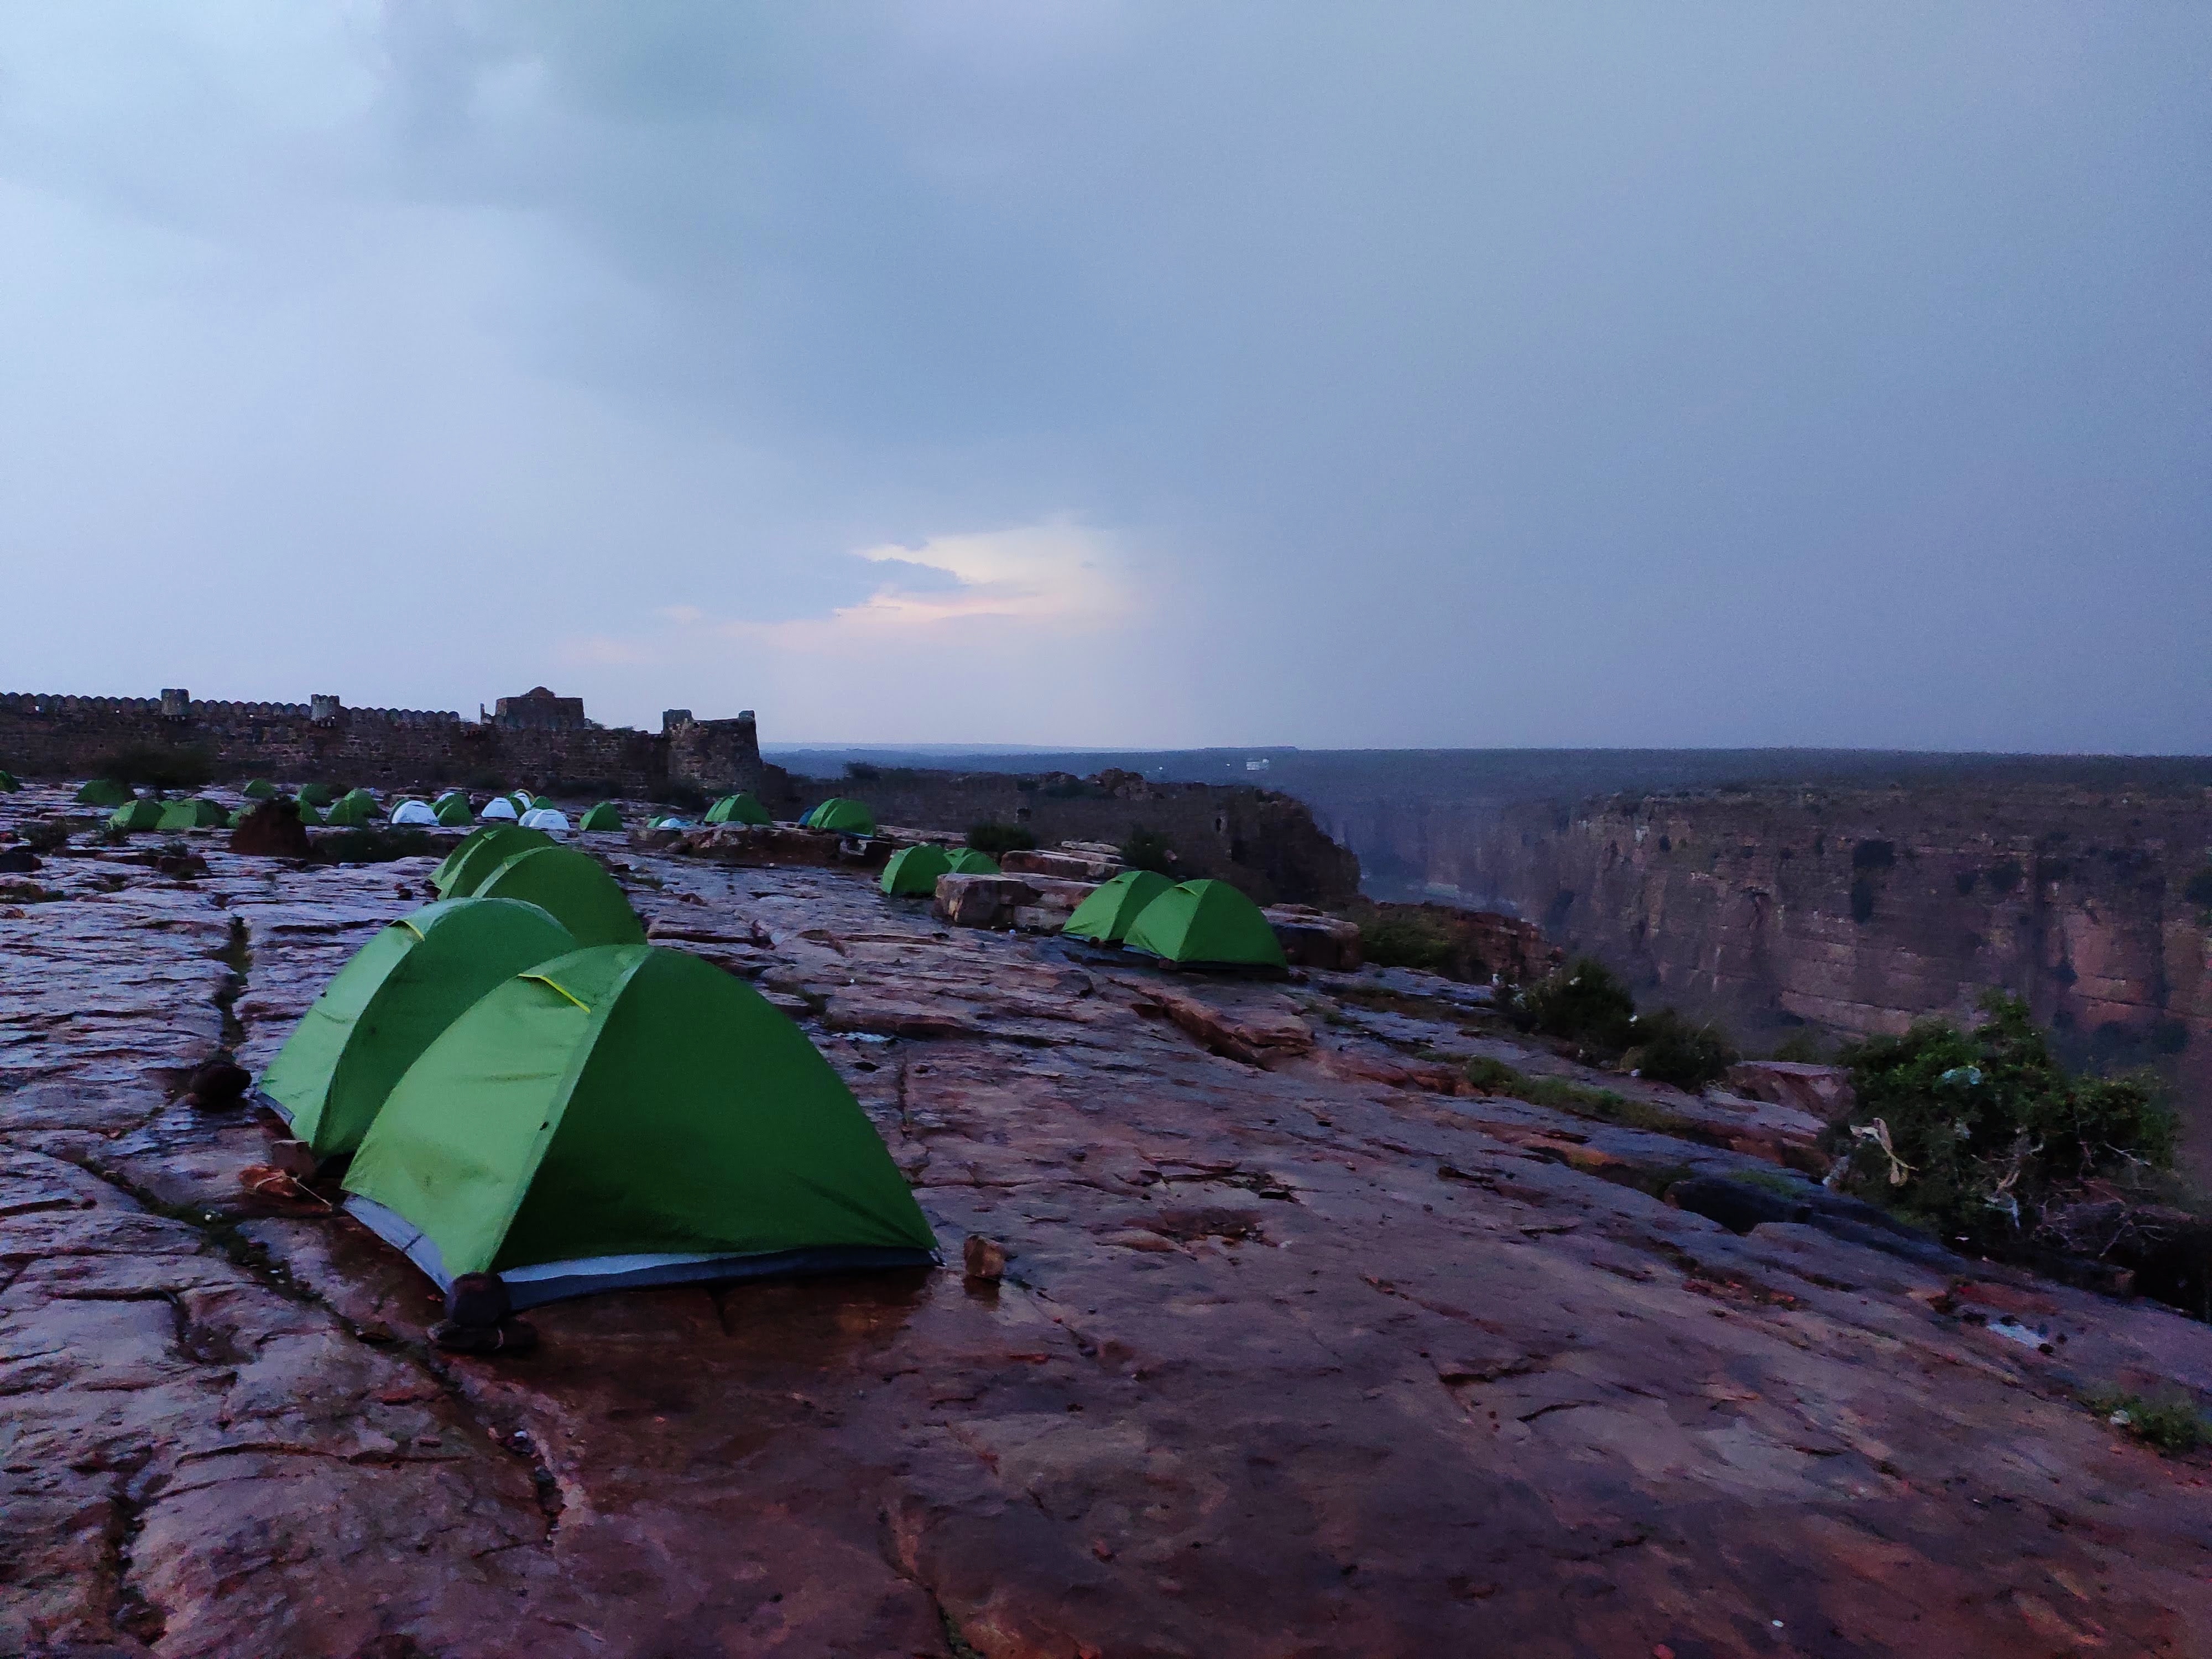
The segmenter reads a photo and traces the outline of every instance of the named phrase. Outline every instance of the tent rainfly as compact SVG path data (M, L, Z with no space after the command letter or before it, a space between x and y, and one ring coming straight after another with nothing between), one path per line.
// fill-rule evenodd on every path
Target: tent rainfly
M465 825L472 822L474 815L467 797L464 795L448 795L439 801L432 811L434 821L441 826L453 827Z
M703 822L708 824L734 823L759 826L769 825L772 821L770 815L751 793L741 793L724 797L714 802L705 813Z
M240 793L247 799L257 800L272 798L279 793L276 785L266 779L256 778L245 785Z
M492 870L473 890L475 896L514 898L538 904L551 914L584 945L642 944L645 932L618 884L597 860L573 847L547 846L519 849Z
M495 820L518 821L520 814L512 800L503 796L495 798L489 801L478 814L479 818L487 822Z
M988 855L971 847L956 850L951 856L949 873L965 875L994 875L1000 873L1000 865Z
M297 793L298 798L304 804L320 809L326 809L332 805L336 796L329 786L320 783L312 782L302 786Z
M467 1272L498 1273L517 1308L624 1286L927 1265L935 1258L932 1232L886 1149L844 1084L796 1026L742 980L686 953L642 945L593 947L538 965L495 988L447 1027L400 1079L371 1126L345 1179L349 1210L445 1286Z
M515 824L496 824L480 827L462 840L431 874L431 884L441 897L449 898L472 896L480 884L507 858L527 849L555 844L541 831L525 830Z
M566 814L555 808L545 806L534 806L521 815L521 826L542 830L567 832L572 826Z
M76 804L107 807L127 805L134 798L132 791L122 783L112 780L101 779L87 781L76 791L74 798Z
M860 836L873 835L877 827L872 811L861 802L848 798L833 797L821 803L809 811L800 821L804 827Z
M366 827L374 823L381 813L373 795L364 789L356 788L349 791L331 805L325 816L325 823L335 826L353 828Z
M921 844L902 848L890 855L880 877L880 891L888 896L927 896L934 893L937 879L951 867L945 848L933 844Z
M126 805L117 807L109 816L108 827L113 830L126 831L153 830L161 827L164 810L162 803L150 799L135 799Z
M434 811L428 804L417 799L410 799L398 803L391 811L389 821L392 825L435 825L439 821Z
M1160 895L1146 906L1129 928L1124 940L1127 947L1182 965L1285 967L1285 957L1270 924L1253 901L1232 886L1219 880L1200 879L1183 883Z
M230 814L216 802L202 798L186 798L167 802L162 805L159 821L155 827L164 831L228 826Z
M1131 870L1109 879L1085 899L1063 927L1062 933L1104 944L1121 944L1139 915L1153 901L1173 886L1167 877L1151 871Z
M574 951L576 941L553 918L538 907L508 900L467 898L430 903L384 929L362 947L312 1005L259 1080L259 1092L320 1159L353 1152L400 1077L431 1042L478 999L518 972Z
M577 827L580 830L587 832L620 831L623 827L620 810L611 801L601 801L588 810L579 821Z

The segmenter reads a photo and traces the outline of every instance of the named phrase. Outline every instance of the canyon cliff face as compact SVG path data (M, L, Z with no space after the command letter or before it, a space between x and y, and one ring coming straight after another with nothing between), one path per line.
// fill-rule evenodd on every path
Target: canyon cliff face
M2212 947L2205 903L2187 895L2212 843L2212 793L2106 794L2049 785L1885 790L1760 790L1688 797L1617 797L1570 810L1525 804L1468 823L1429 854L1426 878L1471 902L1512 908L1571 949L1588 951L1630 975L1641 998L1723 1019L1754 1045L1803 1024L1840 1037L1899 1032L1920 1015L1965 1016L1992 986L2022 994L2074 1065L2153 1065L2179 1087L2194 1163L2212 1164Z

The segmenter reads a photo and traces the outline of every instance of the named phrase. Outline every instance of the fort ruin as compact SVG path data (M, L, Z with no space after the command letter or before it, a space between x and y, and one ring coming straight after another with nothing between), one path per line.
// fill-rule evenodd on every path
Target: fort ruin
M217 777L270 776L384 786L420 782L544 786L574 781L629 796L651 797L680 787L710 793L768 788L783 775L763 763L753 711L730 719L697 720L688 708L665 711L659 732L600 726L585 718L582 702L538 687L520 696L498 698L494 713L470 721L453 711L349 708L334 694L292 703L195 700L185 689L164 689L157 698L0 694L0 763L26 776L89 777L108 757L135 749L197 750Z

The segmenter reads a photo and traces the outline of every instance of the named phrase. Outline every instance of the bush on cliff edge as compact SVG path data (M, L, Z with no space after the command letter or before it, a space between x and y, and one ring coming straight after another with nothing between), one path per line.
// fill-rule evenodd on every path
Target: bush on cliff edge
M2138 1076L2106 1079L2069 1075L2058 1063L2021 999L1991 991L1981 1001L1984 1022L1968 1031L1944 1020L1922 1020L1900 1036L1873 1038L1845 1048L1840 1058L1851 1072L1856 1103L1846 1120L1831 1127L1826 1145L1841 1159L1834 1185L1927 1222L1954 1243L1963 1238L1992 1252L2068 1247L2059 1215L2084 1202L2151 1202L2171 1187L2177 1119L2148 1079Z

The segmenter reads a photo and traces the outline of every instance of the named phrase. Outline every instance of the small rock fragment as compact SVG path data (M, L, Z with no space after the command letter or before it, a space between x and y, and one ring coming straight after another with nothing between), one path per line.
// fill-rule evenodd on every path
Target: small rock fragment
M513 1312L507 1285L496 1273L474 1273L459 1275L447 1291L445 1301L447 1320L455 1324L483 1328L495 1327Z
M963 1267L966 1278L974 1281L995 1283L1002 1279L1007 1254L1001 1243L980 1235L970 1235L963 1244Z
M218 1054L198 1067L189 1079L185 1097L187 1103L202 1111L234 1110L242 1103L251 1075L225 1055Z
M500 1353L518 1354L532 1351L538 1344L538 1332L528 1322L510 1316L489 1326L464 1324L448 1319L432 1325L428 1334L437 1347L448 1352L480 1354Z

